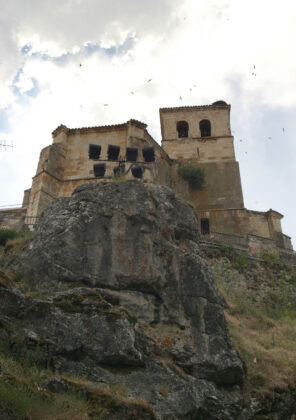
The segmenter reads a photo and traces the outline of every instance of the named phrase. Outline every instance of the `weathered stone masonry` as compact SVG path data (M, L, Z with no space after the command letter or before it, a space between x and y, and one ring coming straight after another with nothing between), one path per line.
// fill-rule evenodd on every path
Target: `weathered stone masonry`
M263 212L247 210L244 205L240 176L239 165L235 158L233 139L230 126L230 105L220 100L211 105L168 108L160 108L160 116L162 139L162 148L148 133L146 124L132 119L125 124L70 129L62 125L53 131L53 144L45 148L41 152L36 174L33 178L31 189L26 191L22 209L18 211L26 224L34 225L47 206L56 198L71 196L76 187L83 184L108 180L112 181L115 175L127 180L131 179L155 182L169 187L181 198L191 203L198 217L200 231L204 239L227 242L242 246L255 253L265 248L277 248L288 252L292 250L290 237L283 234L280 221L283 216L274 210ZM193 190L178 176L178 168L186 163L202 168L205 174L205 187L201 190ZM0 226L13 226L11 219L15 219L15 213L6 211L5 215L0 211Z

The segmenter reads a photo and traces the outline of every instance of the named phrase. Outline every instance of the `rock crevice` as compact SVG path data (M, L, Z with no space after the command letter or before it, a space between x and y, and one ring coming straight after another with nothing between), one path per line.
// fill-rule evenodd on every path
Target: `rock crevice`
M131 181L115 183L98 183L78 187L71 197L55 200L46 211L32 241L10 265L10 269L27 278L43 297L38 300L26 297L14 289L3 289L0 313L19 318L24 342L38 345L41 350L40 362L60 371L83 375L98 383L102 381L117 382L119 375L132 397L141 397L151 404L159 419L190 419L194 418L223 419L237 418L242 408L241 396L237 386L243 382L244 372L240 359L232 348L223 311L223 303L210 270L201 255L198 243L198 224L192 208L176 198L172 191L162 186ZM123 377L119 372L123 366L131 368ZM156 391L163 387L167 389L166 396ZM14 333L7 327L7 334L12 341ZM110 372L105 366L118 367Z

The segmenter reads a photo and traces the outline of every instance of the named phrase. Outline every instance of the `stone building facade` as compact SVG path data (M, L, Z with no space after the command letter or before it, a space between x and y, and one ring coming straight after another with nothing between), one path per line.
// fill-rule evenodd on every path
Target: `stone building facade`
M76 187L81 184L119 179L134 180L138 182L156 182L169 187L181 198L191 203L198 217L201 235L204 240L223 242L234 244L254 253L266 248L274 248L288 253L293 251L290 238L282 233L281 222L282 215L274 210L263 212L248 210L244 205L240 176L239 165L235 158L234 144L230 126L230 106L223 101L217 101L211 105L168 108L160 108L160 118L162 138L161 147L148 133L146 124L131 119L127 123L114 125L71 129L61 124L53 133L53 144L45 148L41 152L36 174L33 178L31 189L25 191L23 206L19 213L21 222L33 227L51 201L57 198L70 196ZM205 187L199 190L192 189L179 175L179 168L188 164L201 168L205 176ZM0 211L0 224L5 227L10 224L9 212L2 217Z

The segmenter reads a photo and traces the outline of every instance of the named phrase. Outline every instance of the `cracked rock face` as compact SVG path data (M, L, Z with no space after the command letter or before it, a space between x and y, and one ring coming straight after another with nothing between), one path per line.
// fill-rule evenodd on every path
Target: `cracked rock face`
M14 290L6 290L0 301L2 314L17 316L22 319L25 339L43 348L45 361L56 369L85 375L97 382L117 383L119 374L131 396L144 398L152 405L158 418L168 419L191 418L223 419L238 418L241 407L241 397L237 385L242 383L244 376L242 365L230 342L221 299L214 280L199 250L197 220L191 207L175 197L172 191L162 186L131 181L119 183L97 183L78 187L71 197L56 200L46 211L33 240L12 265L14 270L25 275L46 298L37 300L27 298ZM128 368L128 372L120 373L123 367ZM111 373L105 366L113 367Z

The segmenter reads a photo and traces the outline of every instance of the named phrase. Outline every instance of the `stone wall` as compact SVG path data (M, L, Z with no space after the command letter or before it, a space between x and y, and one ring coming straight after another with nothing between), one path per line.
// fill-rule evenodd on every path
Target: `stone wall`
M162 138L164 140L177 139L178 135L176 127L178 121L186 121L189 126L189 138L201 138L201 133L199 125L199 121L206 119L210 121L211 125L211 136L215 137L222 136L231 136L230 127L230 105L218 106L208 105L210 106L200 106L169 108L160 108L160 115Z
M186 138L163 140L162 144L164 149L172 159L194 159L201 163L203 162L220 161L231 161L235 160L233 144L233 137L213 137L209 138Z
M27 218L38 218L53 200L60 197L70 197L75 189L82 184L105 181L114 181L114 169L120 165L124 165L124 180L135 180L132 171L134 166L141 166L143 170L143 181L151 181L171 188L179 197L192 205L200 221L203 218L209 219L211 233L242 238L247 242L247 235L253 235L255 239L250 244L254 250L257 246L257 238L262 238L263 247L269 241L281 248L292 249L290 238L282 234L281 225L282 214L271 210L266 213L246 210L244 206L239 167L235 159L234 147L230 127L230 106L220 101L210 106L167 108L160 109L162 137L162 147L153 139L146 129L148 125L132 119L126 123L106 126L70 129L63 125L59 126L53 133L53 144L41 150L37 171L33 181L31 190L26 191L23 205L28 207ZM178 174L179 168L187 163L203 169L205 176L204 189L194 191ZM144 162L142 149L147 146L155 148L155 162ZM134 162L126 161L126 147L138 148L138 159ZM187 121L189 128L187 137L179 137L177 126L178 121ZM100 158L95 160L89 158L89 144L101 146ZM108 160L108 145L120 146L118 160ZM202 120L210 120L211 134L203 138L199 124ZM103 178L95 177L93 165L98 163L103 163L106 170Z
M249 220L248 215L246 209L224 209L222 210L218 210L198 211L197 214L199 221L203 218L208 218L210 221L210 233L219 233L227 235L233 234L236 235L246 235L249 230Z
M0 228L15 229L20 229L24 227L24 220L26 212L26 209L22 208L16 208L18 209L13 209L1 210L0 213Z
M162 149L152 138L146 130L146 125L133 120L128 123L112 126L76 129L69 129L64 126L58 127L53 133L54 143L41 151L37 172L34 178L29 199L27 217L40 216L44 210L56 197L69 197L77 187L82 184L112 180L114 173L114 169L120 163L125 165L125 180L133 179L132 170L134 166L142 166L144 180L156 180L159 184L170 185L170 170L171 162L167 155ZM125 162L126 147L138 147L138 159L134 162ZM155 153L155 162L145 163L142 150L146 146L154 147ZM101 145L101 151L99 160L89 159L89 144ZM108 145L115 145L120 147L119 159L115 161L108 160ZM95 163L105 163L106 172L104 178L95 178L94 167Z
M249 219L249 233L260 237L265 238L272 239L271 233L269 227L268 220L266 214L267 213L248 210L247 211L247 215Z
M179 160L173 164L172 177L172 187L177 194L192 204L196 212L203 211L209 209L227 209L232 208L237 209L244 208L243 198L240 180L239 167L237 162L227 162L205 163L197 164L193 161L183 160ZM178 170L181 166L187 164L192 164L204 170L205 178L205 185L203 189L199 190L194 190L190 189L187 182L182 180L178 174Z

